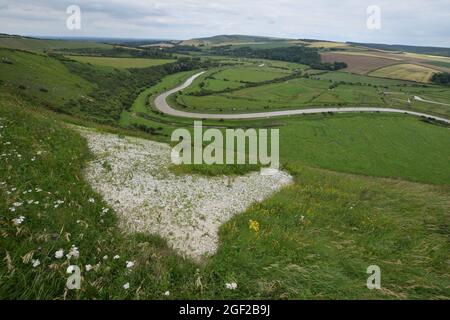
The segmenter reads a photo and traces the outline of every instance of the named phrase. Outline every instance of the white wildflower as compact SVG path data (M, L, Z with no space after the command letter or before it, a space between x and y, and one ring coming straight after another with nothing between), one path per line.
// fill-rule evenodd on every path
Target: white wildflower
M226 285L225 285L227 289L232 290L236 290L237 288L237 283L233 282L231 283L226 283Z
M93 266L89 264L90 265L86 265L85 268L87 272L91 271L93 268Z
M57 259L61 259L64 255L64 251L65 250L61 249L55 252L55 258Z
M12 219L13 223L16 225L20 225L24 222L25 218L24 216L20 216L20 217Z
M115 255L113 258L113 260L117 260L121 258L120 257L119 255Z
M91 203L95 203L95 199L93 198L89 198L88 202L89 201Z
M66 256L68 259L74 258L77 259L79 258L79 252L78 248L74 245L73 244L69 252Z
M34 259L30 262L32 262L32 266L35 268L39 266L40 265L40 261L38 259Z
M103 258L103 260L107 260L108 258L108 256L106 254Z
M169 296L170 295L170 291L166 291L164 294L164 296Z
M123 287L126 291L127 290L130 288L130 284L128 283L127 283L123 285Z
M127 261L126 264L126 268L130 269L134 267L135 263L136 262L131 261Z

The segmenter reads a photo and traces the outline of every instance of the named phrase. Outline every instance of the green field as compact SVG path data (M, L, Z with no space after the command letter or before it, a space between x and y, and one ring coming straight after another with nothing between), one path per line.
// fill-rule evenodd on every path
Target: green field
M260 111L286 109L303 108L317 106L335 106L348 105L371 106L379 106L383 104L380 96L376 88L365 86L357 86L341 85L336 88L330 89L330 83L327 81L322 81L306 79L293 79L280 83L275 83L252 87L218 95L197 96L193 96L182 94L178 96L177 101L179 105L188 107L198 112L202 110L218 113L225 112Z
M427 124L413 117L407 116L379 115L338 115L325 118L316 117L311 119L288 120L287 125L280 129L280 144L282 158L288 162L292 161L337 171L354 173L375 176L400 178L428 183L450 184L450 136L447 129Z
M139 68L145 68L175 62L175 60L167 59L157 59L135 58L123 58L101 57L79 56L75 56L69 55L68 58L81 62L100 66L111 67L122 69Z
M334 82L338 82L343 81L341 82L364 84L376 86L386 86L407 85L411 85L411 82L398 80L377 78L363 75L353 74L345 72L327 72L313 77L322 80L330 80Z
M263 64L261 64L261 67L249 67L235 68L227 69L214 75L214 79L215 78L219 80L224 80L240 82L260 82L272 80L288 75L289 71L267 67Z
M212 70L197 79L192 86L176 96L170 98L172 104L175 108L192 110L196 112L229 113L252 112L287 109L297 109L313 107L336 107L340 106L379 107L398 108L408 110L415 110L441 116L450 116L450 111L448 107L431 103L418 102L414 100L414 96L420 96L436 102L448 103L450 96L450 90L443 87L431 85L420 85L415 82L359 75L343 72L322 72L315 74L310 74L311 69L307 71L309 78L302 77L281 81L260 82L249 86L232 77L226 77L222 75L240 75L241 80L248 75L243 71L248 67L229 66L218 70Z

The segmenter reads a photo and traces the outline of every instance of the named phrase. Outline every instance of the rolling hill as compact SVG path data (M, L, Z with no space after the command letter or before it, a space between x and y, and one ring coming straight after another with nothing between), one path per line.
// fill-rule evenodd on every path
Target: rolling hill
M73 49L96 48L103 48L105 49L114 47L112 45L88 41L80 41L52 40L40 39L29 37L13 35L0 34L0 47L30 51L37 51L39 52L56 50L63 49Z
M285 41L289 39L275 38L258 36L238 35L219 35L215 36L202 38L196 38L189 40L184 41L181 43L182 45L201 46L201 45L206 46L233 44L259 43L278 41Z

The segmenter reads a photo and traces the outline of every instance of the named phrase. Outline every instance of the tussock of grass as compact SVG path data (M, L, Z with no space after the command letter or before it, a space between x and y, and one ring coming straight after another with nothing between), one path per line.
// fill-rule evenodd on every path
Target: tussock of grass
M174 165L169 168L172 173L177 174L196 174L208 176L219 176L224 175L231 176L235 175L237 176L244 175L251 172L259 171L262 167L258 165L221 165L193 165Z

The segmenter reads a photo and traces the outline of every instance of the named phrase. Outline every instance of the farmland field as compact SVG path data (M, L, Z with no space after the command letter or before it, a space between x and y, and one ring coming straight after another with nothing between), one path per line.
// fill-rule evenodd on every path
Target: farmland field
M355 73L364 74L371 72L372 70L380 68L386 66L397 64L399 61L391 59L364 55L349 54L333 53L322 53L322 61L331 63L337 61L341 61L347 63L348 67L346 69L347 71Z
M348 47L348 45L344 43L336 42L318 41L314 42L313 42L307 46L314 48L344 48Z
M425 83L430 82L432 75L437 72L432 69L421 66L410 64L397 64L399 65L390 66L379 69L370 73L370 75L380 77L398 79L420 82L424 82Z
M248 67L228 69L218 73L213 76L219 80L237 81L246 82L261 82L271 80L285 76L290 72L274 68L270 68L264 67L262 63L260 67Z
M353 74L346 72L328 72L326 73L322 73L318 75L311 77L313 78L317 78L321 80L330 80L334 82L340 82L340 81L348 83L356 83L372 85L377 86L392 86L409 85L413 84L411 82L399 80L389 79L385 79L363 75Z
M381 78L372 76L352 74L344 72L322 72L310 75L309 78L298 78L276 83L262 84L245 88L241 82L218 80L215 71L210 71L198 78L191 87L185 90L175 98L170 98L176 108L190 109L196 112L206 111L216 113L259 111L287 109L328 106L365 106L411 108L410 100L416 95L429 96L431 101L439 102L448 99L447 94L448 90L436 88L418 88L416 83L409 81ZM449 115L450 109L436 105L413 102L413 107L420 111L429 111L433 114ZM194 95L200 91L200 84L206 89L210 90L207 95ZM234 67L230 67L227 72L233 74ZM395 91L396 95L384 94ZM225 90L233 89L229 92L219 92ZM219 75L227 71L219 71Z
M144 68L170 63L176 60L164 59L157 59L135 58L124 58L102 57L76 56L69 55L68 58L81 62L101 66L112 67L121 69L138 68Z

